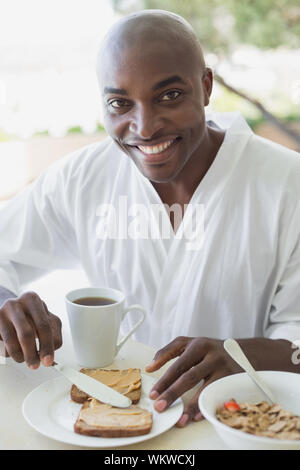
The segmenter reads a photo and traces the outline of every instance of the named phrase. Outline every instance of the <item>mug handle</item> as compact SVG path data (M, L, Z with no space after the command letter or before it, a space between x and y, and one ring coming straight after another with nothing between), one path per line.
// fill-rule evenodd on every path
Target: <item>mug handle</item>
M129 311L135 310L139 311L142 315L142 317L133 327L129 332L116 346L116 354L118 353L120 349L125 343L129 338L137 329L144 321L146 317L146 310L141 306L137 304L134 304L124 309L124 311L122 321L126 315Z

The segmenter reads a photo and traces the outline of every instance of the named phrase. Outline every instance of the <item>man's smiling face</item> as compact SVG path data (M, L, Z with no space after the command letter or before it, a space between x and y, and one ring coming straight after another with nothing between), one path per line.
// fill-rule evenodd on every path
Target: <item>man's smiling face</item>
M101 87L104 111L104 124L107 131L119 146L134 162L145 177L154 182L170 182L179 176L182 169L188 161L201 158L201 143L206 129L204 107L208 104L212 80L211 71L195 61L195 52L168 40L161 41L154 38L150 41L142 40L137 44L114 46L104 53L101 71Z

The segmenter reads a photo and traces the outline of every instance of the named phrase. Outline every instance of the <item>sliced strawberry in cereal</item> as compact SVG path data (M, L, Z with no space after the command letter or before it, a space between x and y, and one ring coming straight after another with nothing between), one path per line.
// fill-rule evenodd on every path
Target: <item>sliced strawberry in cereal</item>
M233 400L229 401L224 403L224 408L229 411L232 412L240 410L240 407L238 403L237 403Z

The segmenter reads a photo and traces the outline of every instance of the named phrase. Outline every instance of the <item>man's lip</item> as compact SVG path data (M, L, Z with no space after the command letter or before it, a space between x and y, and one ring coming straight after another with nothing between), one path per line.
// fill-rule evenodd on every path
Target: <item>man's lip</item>
M170 136L164 137L158 140L154 141L150 141L132 142L126 142L125 146L126 145L133 147L147 147L147 146L151 147L159 145L166 142L173 141L177 139L180 139L180 136L176 135L178 136Z
M179 139L173 139L168 147L164 150L158 153L148 153L144 152L141 148L137 147L133 147L134 151L134 152L138 152L139 156L145 164L155 165L156 164L162 164L167 162L173 156L174 152L174 147L178 147L177 146L179 142ZM139 147L143 147L145 146L141 146Z

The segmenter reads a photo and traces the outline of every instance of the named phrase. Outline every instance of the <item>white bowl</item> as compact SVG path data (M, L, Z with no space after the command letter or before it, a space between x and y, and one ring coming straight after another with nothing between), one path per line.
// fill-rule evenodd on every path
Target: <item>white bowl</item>
M205 387L199 398L199 407L204 417L214 426L215 430L226 444L232 449L255 450L266 449L270 450L289 449L293 450L300 449L300 440L283 440L252 435L243 431L234 429L220 422L216 417L216 410L219 405L233 398L238 402L246 401L250 403L254 403L265 399L264 395L251 380L246 373L239 373L219 379ZM285 409L295 414L300 416L300 374L277 371L259 371L258 373L273 392L277 402Z

